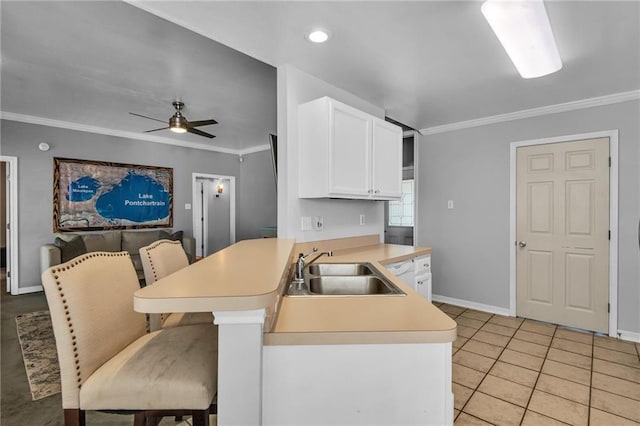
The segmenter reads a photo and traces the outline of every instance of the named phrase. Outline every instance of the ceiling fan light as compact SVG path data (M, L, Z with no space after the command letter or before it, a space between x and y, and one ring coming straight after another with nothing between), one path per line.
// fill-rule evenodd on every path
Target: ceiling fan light
M170 118L169 123L169 128L172 132L177 133L186 133L187 131L187 125L186 120L183 116L175 115Z
M516 68L523 78L535 78L550 74L561 69L562 64L551 28L544 4L542 0L513 1L493 0L486 0L481 7L482 12Z

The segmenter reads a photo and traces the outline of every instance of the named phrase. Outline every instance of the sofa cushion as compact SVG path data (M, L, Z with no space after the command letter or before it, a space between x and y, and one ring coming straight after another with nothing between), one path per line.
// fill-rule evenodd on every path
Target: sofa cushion
M159 239L165 239L177 241L182 241L183 237L183 231L178 231L171 233L170 231L162 230L159 233Z
M83 254L87 253L87 249L83 240L80 236L75 236L65 240L57 236L55 240L55 245L60 248L61 256L61 262L66 262L74 258Z
M83 234L82 237L88 252L102 251L113 252L118 252L122 250L121 245L121 235L120 231L106 231L108 232L99 233Z
M139 249L150 244L159 239L159 231L144 231L140 232L130 231L122 231L122 250L127 251L133 256L139 254Z

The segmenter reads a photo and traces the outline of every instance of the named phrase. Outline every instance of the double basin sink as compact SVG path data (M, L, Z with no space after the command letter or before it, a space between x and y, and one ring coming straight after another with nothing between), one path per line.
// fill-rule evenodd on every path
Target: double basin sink
M303 280L293 280L287 292L287 296L343 296L354 295L361 296L365 295L376 296L382 295L389 296L402 296L406 294L369 263L311 263L303 269Z

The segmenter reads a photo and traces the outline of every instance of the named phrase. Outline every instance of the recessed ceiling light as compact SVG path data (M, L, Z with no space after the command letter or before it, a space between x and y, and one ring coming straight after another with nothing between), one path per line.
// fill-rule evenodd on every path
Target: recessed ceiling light
M307 35L307 39L312 42L317 43L322 43L328 40L329 36L329 35L326 31L320 30L314 30Z

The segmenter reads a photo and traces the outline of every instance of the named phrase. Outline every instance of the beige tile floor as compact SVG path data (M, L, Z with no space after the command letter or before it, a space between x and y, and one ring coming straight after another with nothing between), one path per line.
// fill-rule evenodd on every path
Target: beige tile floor
M628 342L541 322L497 315L456 306L435 303L458 323L458 337L453 346L453 391L455 399L455 425L582 425L640 425L640 344Z

